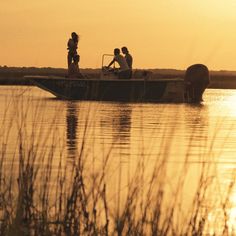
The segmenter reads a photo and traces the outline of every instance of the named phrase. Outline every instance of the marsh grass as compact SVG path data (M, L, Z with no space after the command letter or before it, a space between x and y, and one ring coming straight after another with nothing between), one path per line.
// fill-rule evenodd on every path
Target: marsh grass
M152 164L152 168L146 169L146 165L150 160L146 157L142 145L139 150L140 158L136 166L130 175L126 184L121 184L122 170L119 171L117 185L110 182L108 174L112 156L113 144L106 152L96 153L92 162L87 160L94 147L88 146L88 139L92 134L90 128L96 117L88 112L86 121L80 135L80 144L76 150L74 158L68 166L66 148L57 124L58 115L63 111L58 107L57 112L51 118L50 125L45 129L45 118L41 108L46 105L40 102L30 111L30 100L25 100L23 96L6 102L6 109L3 114L0 126L1 131L0 142L1 146L0 159L0 235L143 235L201 235L205 234L218 235L230 235L234 233L229 225L229 210L231 206L230 198L235 190L235 176L234 172L220 196L214 197L216 189L221 187L217 177L216 165L206 160L211 154L214 147L214 137L210 142L209 149L207 155L199 156L202 161L199 176L190 190L192 198L186 204L186 186L190 171L189 160L190 149L194 140L194 132L189 141L189 150L186 150L183 163L174 176L169 175L168 163L171 144L166 137L174 133L175 129L163 131L159 150ZM96 168L95 158L100 155L104 156L101 164ZM15 146L14 153L8 150Z

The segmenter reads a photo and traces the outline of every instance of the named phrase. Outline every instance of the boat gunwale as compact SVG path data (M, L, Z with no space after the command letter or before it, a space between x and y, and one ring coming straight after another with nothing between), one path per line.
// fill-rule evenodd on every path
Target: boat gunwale
M40 76L34 75L28 75L23 77L26 79L35 80L35 79L50 80L55 80L74 81L101 81L120 82L138 82L142 81L159 82L184 82L184 79L182 78L177 77L173 78L159 78L153 79L155 78L150 79L144 78L139 78L123 79L109 78L111 79L97 78L71 78L59 76L44 76L38 75Z

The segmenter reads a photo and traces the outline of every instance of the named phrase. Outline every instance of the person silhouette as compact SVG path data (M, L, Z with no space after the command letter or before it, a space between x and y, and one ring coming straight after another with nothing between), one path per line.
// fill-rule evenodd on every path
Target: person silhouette
M114 57L112 61L111 61L107 67L109 68L110 66L116 62L119 64L120 68L118 70L117 75L118 73L118 78L122 79L126 79L130 78L130 69L124 57L120 54L120 50L119 48L115 48L114 51Z
M75 32L72 32L71 34L71 38L68 40L67 47L68 53L67 58L68 66L68 70L71 64L73 60L74 63L78 54L77 53L77 49L78 45L79 37Z
M133 59L131 55L128 50L128 48L124 46L124 47L121 48L122 52L125 56L126 61L130 69L132 69Z
M127 48L127 46L126 48L125 46L121 48L122 52L125 56L126 61L130 69L130 79L132 76L132 69L133 59Z
M78 77L76 78L81 78L83 77L81 73L80 72L78 62L79 64L80 57L79 55L75 55L73 61L70 65L68 69L68 76L69 78L73 78Z

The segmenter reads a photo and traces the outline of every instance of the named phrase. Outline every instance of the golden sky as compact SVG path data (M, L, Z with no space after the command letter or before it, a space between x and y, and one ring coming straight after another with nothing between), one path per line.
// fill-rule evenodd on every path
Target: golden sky
M81 57L80 68L99 68L101 64L101 57L103 53L112 53L115 47L127 46L134 58L134 68L167 68L184 69L194 63L204 63L211 69L221 70L219 69L236 70L236 0L122 0L116 1L108 0L0 0L0 27L1 31L0 50L0 65L15 66L60 67L66 68L67 41L72 31L77 32L81 37L78 50Z

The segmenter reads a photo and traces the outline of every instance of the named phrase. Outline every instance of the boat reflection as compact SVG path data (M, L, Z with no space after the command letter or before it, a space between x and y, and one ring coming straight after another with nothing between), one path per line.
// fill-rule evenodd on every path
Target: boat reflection
M67 141L68 157L73 158L76 156L77 150L77 131L78 121L77 108L75 103L73 102L69 102L67 103L66 122L66 126L67 128L66 133L67 137Z
M112 104L111 111L110 109L109 114L105 113L101 116L100 121L100 127L104 136L111 137L110 144L111 145L115 148L116 152L120 152L116 155L128 154L130 150L129 149L130 144L131 128L131 122L132 108L129 104L121 103L115 103L117 104ZM106 140L107 144L109 140Z
M112 126L113 128L113 138L114 142L117 141L121 144L125 144L130 143L130 138L131 122L131 118L132 110L131 106L130 106L126 104L119 104L117 111L115 113Z
M187 132L193 137L195 141L203 141L203 140L208 138L209 126L209 112L208 107L202 104L189 104L191 105L187 105L183 113L185 116L184 118L186 126Z

